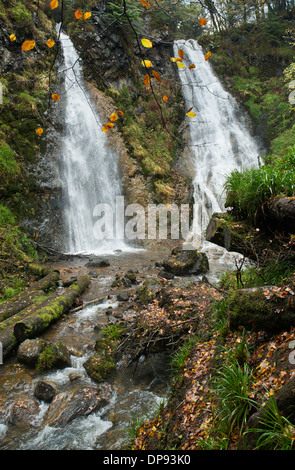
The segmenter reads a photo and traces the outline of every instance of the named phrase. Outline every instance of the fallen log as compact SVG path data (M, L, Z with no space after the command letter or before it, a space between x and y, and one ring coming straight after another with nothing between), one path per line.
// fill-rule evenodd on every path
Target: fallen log
M8 318L18 313L29 306L33 304L37 297L49 291L51 288L56 287L60 278L60 274L59 271L52 271L25 291L23 292L13 299L11 299L0 306L0 322L2 322Z
M87 288L90 282L90 278L87 276L81 276L75 284L73 284L62 294L55 299L49 304L42 308L38 308L30 315L21 321L16 323L14 327L14 334L18 342L21 342L28 338L34 338L46 329L53 323L57 321L60 317L70 309L74 302Z
M229 296L228 306L229 326L233 330L243 327L248 330L274 332L285 330L289 330L293 326L295 326L295 292L289 287L284 287L280 288L274 286L270 288L243 289L238 290Z
M56 292L51 295L41 302L37 304L31 305L20 312L14 315L0 323L0 341L2 344L3 353L3 357L5 357L19 344L14 334L14 327L16 323L21 321L38 309L42 308L51 303L55 299L60 295Z

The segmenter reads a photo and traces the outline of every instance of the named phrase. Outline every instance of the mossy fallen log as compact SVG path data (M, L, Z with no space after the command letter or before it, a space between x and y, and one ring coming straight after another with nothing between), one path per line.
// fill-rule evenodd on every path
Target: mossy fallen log
M230 329L234 330L243 327L248 330L274 332L288 330L295 325L295 302L293 290L275 287L269 289L261 288L238 290L229 296L228 307L229 323Z
M18 344L18 342L14 334L14 327L16 323L23 320L34 312L38 309L43 308L55 300L59 295L56 291L45 299L39 301L39 303L37 298L37 303L31 305L0 323L0 342L2 343L3 353L3 357L5 357L12 351L13 351Z
M33 304L37 297L38 297L51 289L56 287L60 278L60 274L59 271L52 271L43 278L27 289L14 298L0 305L0 322L4 321L8 318L18 313L29 306Z
M15 324L14 331L15 336L18 342L21 342L28 338L33 338L37 336L60 318L65 313L71 308L75 301L88 287L90 280L89 276L83 276L78 279L76 283L71 285L66 291L55 299L49 304L42 308L38 308L30 315L23 320Z

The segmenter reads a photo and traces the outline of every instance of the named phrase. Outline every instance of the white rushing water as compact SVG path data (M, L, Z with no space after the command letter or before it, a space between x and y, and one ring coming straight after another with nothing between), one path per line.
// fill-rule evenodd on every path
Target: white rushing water
M84 85L78 53L75 49L71 40L67 35L61 32L60 37L64 59L61 69L65 77L65 132L63 143L62 182L63 180L65 207L65 251L74 254L80 253L95 254L101 254L110 253L117 249L128 251L128 247L123 240L117 240L112 238L99 240L95 238L93 230L95 220L93 212L96 205L105 204L115 209L116 197L122 194L118 164L118 157L115 151L108 147L106 134L102 132L100 118L91 104L91 99Z
M214 73L209 61L205 61L205 54L200 45L194 40L183 41L179 40L174 43L174 55L178 58L178 50L182 49L184 53L184 62L185 68L179 70L180 77L187 110L193 107L192 111L197 115L193 118L187 117L189 124L191 154L193 155L195 173L194 180L194 206L195 212L190 241L194 242L198 247L202 244L205 231L211 216L215 212L223 212L225 199L223 187L227 175L235 169L242 170L253 166L257 166L260 149L258 145L250 134L239 108L231 95L225 91L221 83ZM195 68L191 70L187 69L190 64L195 64Z

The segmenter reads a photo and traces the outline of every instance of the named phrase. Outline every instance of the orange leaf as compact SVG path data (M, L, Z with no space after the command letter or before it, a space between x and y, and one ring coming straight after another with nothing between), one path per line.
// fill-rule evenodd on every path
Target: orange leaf
M21 47L22 50L24 51L28 51L34 48L35 46L35 41L33 40L28 40L24 41Z
M52 94L52 100L56 102L59 101L60 97L58 94Z
M58 7L58 0L52 0L50 3L51 10L52 9L54 9Z
M84 20L86 20L92 16L92 13L90 12L86 12L84 15Z
M118 118L117 114L115 112L113 113L112 113L110 117L110 121L115 122Z
M165 94L163 97L163 101L166 102L168 102L168 98Z
M207 21L206 19L202 17L202 18L199 19L199 24L202 26L206 25Z
M118 110L117 113L118 114L122 116L124 116L124 112L120 110Z
M196 65L195 64L191 64L188 68L190 70L194 69L195 67L196 69Z
M105 128L112 129L114 126L115 125L111 122L110 122L104 126L107 127Z
M205 61L208 61L211 56L211 52L209 51L205 56Z
M178 52L179 57L182 59L183 59L184 55L184 51L181 49L179 49Z
M147 4L149 3L144 0L140 0L141 3L145 6L150 9L151 8L149 4Z
M38 128L37 130L36 128L36 135L39 136L43 134L43 129L42 128Z
M155 79L160 83L161 83L161 77L159 73L154 70L152 72Z
M102 131L106 133L108 133L108 130L107 125L103 125L102 127Z
M75 12L75 16L77 20L78 19L82 18L83 15L81 11L80 10L76 10Z
M148 74L146 74L144 78L144 85L147 86L150 84L150 75Z
M187 112L188 113L194 108L192 107L188 109Z
M47 42L47 46L50 48L52 48L53 47L55 43L53 39L49 39Z

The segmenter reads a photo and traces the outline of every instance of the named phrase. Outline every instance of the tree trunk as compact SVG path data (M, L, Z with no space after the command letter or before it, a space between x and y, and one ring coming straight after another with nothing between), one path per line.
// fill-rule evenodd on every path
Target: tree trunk
M25 291L20 294L15 298L8 301L2 304L0 308L0 322L2 322L8 318L18 313L29 306L32 305L35 299L46 292L51 288L56 286L60 278L60 273L57 271L53 271Z
M88 276L83 276L78 279L77 283L71 285L64 294L62 294L45 307L36 309L33 313L21 321L16 323L14 327L14 333L18 342L21 342L28 338L32 338L37 336L55 322L65 313L71 308L76 298L80 296L85 291L89 284L90 280Z

